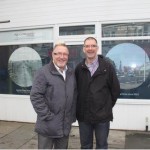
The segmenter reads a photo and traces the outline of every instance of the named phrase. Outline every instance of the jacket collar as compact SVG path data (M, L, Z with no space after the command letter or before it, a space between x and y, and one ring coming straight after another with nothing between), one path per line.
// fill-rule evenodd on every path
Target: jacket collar
M51 62L48 64L50 72L53 74L60 75L60 73L59 73L54 65L53 61L49 61ZM68 65L67 67L66 76L68 74L72 74L72 70Z
M98 55L98 59L99 65L98 69L96 70L96 74L99 73L103 73L107 71L106 67L107 69L106 64L104 60L105 59L103 55ZM85 57L81 63L82 69L88 69L86 65L85 64ZM94 72L94 74L95 74L95 73Z

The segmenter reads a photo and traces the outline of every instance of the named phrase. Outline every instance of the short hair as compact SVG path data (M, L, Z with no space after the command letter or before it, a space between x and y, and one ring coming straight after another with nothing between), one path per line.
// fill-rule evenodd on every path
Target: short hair
M63 46L67 48L68 49L67 45L64 43L56 43L54 46L53 50L58 46Z
M87 37L84 41L84 45L86 41L89 40L94 40L96 43L97 45L97 42L96 38L92 37Z

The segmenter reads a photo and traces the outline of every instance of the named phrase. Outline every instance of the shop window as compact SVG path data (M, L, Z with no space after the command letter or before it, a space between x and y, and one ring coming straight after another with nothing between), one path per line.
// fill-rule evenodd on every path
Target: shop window
M150 44L149 40L134 40L136 41L130 40L120 40L118 41L102 42L102 52L114 66L116 70L117 75L120 82L121 91L120 96L120 98L146 99L150 99L150 93L149 95L150 85Z
M126 23L110 24L103 24L102 27L103 31L102 29L102 37L124 37L139 36L150 36L150 23L148 22L137 22L135 23Z
M30 93L31 88L35 72L41 67L46 64L50 61L50 57L53 46L53 44L51 43L41 43L43 44L37 43L39 44L28 44L16 45L0 46L0 94L14 94L25 95L29 95Z
M8 94L25 95L29 95L32 85L34 76L36 71L40 69L43 65L48 64L52 58L51 55L53 47L53 43L41 43L36 44L28 44L16 45L0 46L0 94ZM68 65L73 68L75 69L76 65L80 62L81 62L84 57L83 50L82 52L83 45L68 45L69 51L69 58Z
M69 51L69 58L68 65L73 68L75 69L76 65L83 60L84 56L85 57L82 48L83 50L83 45L68 45Z
M29 95L30 93L35 72L44 65L48 63L51 59L49 55L50 55L53 47L53 42L46 42L49 41L53 41L53 28L40 28L38 29L28 29L9 31L4 32L0 32L0 39L1 43L0 48L0 94L8 94L25 95Z
M91 34L95 34L95 25L83 25L81 26L68 26L60 27L59 30L59 34L60 36L73 35L84 35Z
M149 35L150 31L150 23L146 22L147 23L139 23L107 24L103 24L102 26L102 54L107 57L108 60L114 65L120 84L121 89L120 98L124 98L129 99L127 98L136 99L150 99L150 93L149 95L150 85L150 40L148 36L147 39L143 38L144 35L144 37ZM115 39L115 37L120 37L128 37L128 39L126 40L122 38L118 39ZM131 40L130 39L130 35L131 37L132 35ZM105 38L104 40L103 38L104 36Z

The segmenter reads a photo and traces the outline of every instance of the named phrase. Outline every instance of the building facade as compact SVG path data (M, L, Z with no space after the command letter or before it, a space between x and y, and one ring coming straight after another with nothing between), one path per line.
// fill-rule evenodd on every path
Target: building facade
M150 4L150 0L128 0L124 1L118 0L81 0L83 1L75 0L72 1L68 0L7 0L3 1L0 1L0 115L0 120L30 122L34 122L36 118L36 115L32 107L29 96L35 71L45 64L49 62L52 48L56 41L61 40L67 44L70 50L70 54L69 65L74 68L84 57L82 50L83 42L86 37L91 36L97 38L99 46L99 54L102 54L108 58L115 67L118 78L120 82L121 90L120 96L114 109L114 120L111 124L111 129L145 130L147 126L150 126L150 58Z

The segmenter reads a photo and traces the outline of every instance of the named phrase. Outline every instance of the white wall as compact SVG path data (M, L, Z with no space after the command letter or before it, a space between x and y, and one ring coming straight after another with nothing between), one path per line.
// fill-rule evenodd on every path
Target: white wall
M1 93L0 98L0 120L13 121L30 122L35 122L36 118L36 113L35 113L31 104L29 96L25 96L9 95L2 95Z
M145 19L150 18L149 16L150 12L150 1L148 0L112 0L71 0L17 0L1 0L0 3L0 21L5 20L10 20L10 23L4 24L0 24L0 28L24 27L29 26L46 25L50 24L63 23L84 22L93 21L101 21L120 20Z
M132 100L130 99L126 100L121 99L119 100L118 100L116 105L115 106L113 110L114 114L114 120L115 121L111 122L111 128L114 129L119 129L136 130L144 130L147 128L145 128L147 124L146 123L146 118L147 116L149 121L148 123L149 129L150 127L150 100Z
M17 29L18 28L24 28L31 27L55 25L69 23L99 22L120 21L145 20L150 20L149 14L150 14L150 0L125 0L127 1L119 0L71 0L9 0L0 0L0 21L10 20L10 23L0 23L0 31ZM133 100L126 99L122 100L118 100L117 104L114 108L114 120L111 124L111 129L145 130L145 117L149 117L149 127L150 125L150 100ZM36 115L33 109L28 96L4 95L0 95L0 120L18 121L27 122L35 122L36 118ZM99 37L99 35L96 36Z
M148 100L141 100L137 101L133 100L118 100L113 110L114 114L114 119L112 123L111 121L111 129L118 129L123 130L121 129L132 130L145 130L146 122L146 118L147 116L149 120L148 125L150 129L150 102L149 104ZM31 104L29 96L6 95L5 95L0 95L0 120L12 121L31 122L35 122L36 118L36 113L35 113ZM77 125L77 123L76 123L73 125Z

